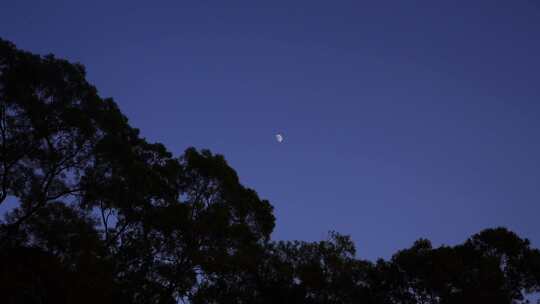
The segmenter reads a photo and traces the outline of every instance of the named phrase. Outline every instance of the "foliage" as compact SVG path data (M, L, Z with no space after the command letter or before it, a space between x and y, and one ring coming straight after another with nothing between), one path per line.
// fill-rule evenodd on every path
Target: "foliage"
M86 81L84 66L50 56L40 56L19 50L13 44L0 39L0 205L12 196L19 204L7 214L0 226L0 292L4 303L161 303L323 303L513 303L524 300L523 294L540 291L540 251L531 247L528 241L503 228L483 230L458 246L433 248L429 240L418 240L412 247L398 252L390 260L368 261L358 259L350 237L331 232L327 240L316 242L273 242L270 238L275 222L272 205L253 190L242 185L236 173L221 155L189 148L176 158L161 144L147 142L129 122L112 99L99 97L95 88Z

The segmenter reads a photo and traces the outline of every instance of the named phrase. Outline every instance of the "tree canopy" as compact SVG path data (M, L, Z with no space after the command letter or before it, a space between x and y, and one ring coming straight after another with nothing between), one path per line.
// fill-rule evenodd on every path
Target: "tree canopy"
M529 241L504 228L485 229L458 245L433 248L429 240L420 239L409 248L399 251L389 260L368 261L357 258L354 244L348 236L333 232L321 242L273 241L270 237L275 224L272 205L253 190L242 185L235 170L229 166L224 157L207 150L187 149L182 155L174 156L163 144L147 142L121 112L113 99L100 97L95 87L87 82L84 66L51 56L41 56L20 50L10 42L0 39L0 205L12 197L18 204L0 221L0 293L4 303L346 303L526 303L526 293L540 292L540 250L531 247Z

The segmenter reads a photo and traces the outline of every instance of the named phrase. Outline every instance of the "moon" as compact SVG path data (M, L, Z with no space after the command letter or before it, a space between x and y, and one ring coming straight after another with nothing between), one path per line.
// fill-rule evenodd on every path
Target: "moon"
M279 133L275 135L275 137L278 143L279 143L283 142L284 138L282 134Z

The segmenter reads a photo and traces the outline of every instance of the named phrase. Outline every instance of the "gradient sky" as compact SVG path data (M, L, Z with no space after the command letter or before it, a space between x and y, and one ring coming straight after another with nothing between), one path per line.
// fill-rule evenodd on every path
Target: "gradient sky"
M321 240L332 230L351 235L362 258L387 257L421 237L431 238L435 245L457 243L487 227L506 226L540 246L540 4L535 1L230 1L16 1L0 1L0 36L13 42L20 48L41 54L52 53L87 66L88 77L104 97L113 96L131 122L148 140L162 142L177 156L187 147L207 148L224 155L243 182L273 203L277 220L274 239ZM278 132L285 134L285 142L279 145L273 136Z

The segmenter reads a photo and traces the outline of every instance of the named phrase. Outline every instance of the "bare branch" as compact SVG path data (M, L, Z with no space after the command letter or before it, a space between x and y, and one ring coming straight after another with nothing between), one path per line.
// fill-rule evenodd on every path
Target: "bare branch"
M53 196L47 196L46 199L47 202L53 200L57 199L63 196L74 194L74 193L82 191L82 188L74 188L74 189L63 191Z
M105 234L105 240L107 243L109 238L108 235L108 214L106 218L104 210L103 202L100 199L100 208L102 220L104 228Z

